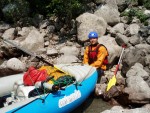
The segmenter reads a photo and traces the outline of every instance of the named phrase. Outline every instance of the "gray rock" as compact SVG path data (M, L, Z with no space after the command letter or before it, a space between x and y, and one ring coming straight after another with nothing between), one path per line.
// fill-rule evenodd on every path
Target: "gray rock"
M6 38L4 39L9 39L13 40L14 39L15 29L16 28L11 28L7 30L3 33L2 37Z
M75 56L73 55L63 55L57 59L57 64L69 64L75 62L79 61L77 60L79 59Z
M39 28L42 29L46 28L50 23L47 19L45 20L44 20L39 24Z
M134 35L134 36L129 37L129 43L134 46L138 44L140 44L140 38L138 36Z
M87 13L85 13L76 18L77 22L77 34L78 40L83 41L83 42L87 40L88 38L88 36L89 32L94 31L96 31L98 33L99 37L105 34L107 25L106 21L101 17L99 17L93 14Z
M98 10L93 13L99 17L105 18L104 19L107 23L108 25L112 26L120 22L120 16L119 18L120 14L119 11L115 8L108 5L102 5Z
M6 23L2 22L0 22L0 32L2 32L10 28L10 25Z
M123 23L119 23L117 24L112 28L110 32L115 33L119 33L123 34L125 30L124 28L124 24Z
M52 48L47 48L47 53L46 54L50 56L55 56L53 55L57 56L58 55L58 51L56 49Z
M148 73L144 70L143 71L143 66L141 64L137 63L135 65L131 67L131 69L127 72L126 77L127 75L126 83L127 81L127 87L125 88L125 92L129 94L129 98L132 102L137 103L148 103L148 102L150 98L150 88L146 81L144 81L144 79L149 77Z
M34 52L39 51L37 50L44 47L44 39L42 34L40 34L40 32L36 29L32 29L28 35L25 40L24 40L20 43L22 47L27 49L28 50L32 52Z
M129 71L128 71L126 75L127 77L134 76L140 76L144 79L148 79L149 75L143 68L143 65L139 63L135 63L135 65L131 67Z
M63 53L65 55L71 55L78 56L79 54L79 49L75 46L64 46L66 47L62 47L59 52L59 53Z
M134 23L132 24L130 24L129 27L128 26L126 30L125 33L126 36L130 36L138 34L140 27L138 24Z
M117 33L115 39L115 40L118 44L118 45L122 46L122 44L128 44L129 40L129 38L124 35L120 34L122 33Z
M129 69L136 63L138 63L136 62L143 64L141 65L145 66L145 60L146 54L147 54L145 50L141 49L139 49L132 47L132 49L128 48L130 49L126 49L126 53L125 51L124 56L122 60L123 67L122 68L122 73L125 74L126 74Z
M98 41L99 43L105 45L109 53L108 59L110 64L112 64L113 65L116 58L118 58L120 56L121 48L122 47L119 47L114 38L113 38L109 36L103 36L99 38Z
M150 54L150 45L148 44L137 44L139 45L135 45L135 48L139 50L144 50Z
M20 30L19 30L17 35L22 37L26 37L32 29L34 27L24 27Z
M23 63L18 59L16 58L12 58L8 60L6 65L9 69L13 69L12 70L21 72L25 71L26 68L24 63Z
M147 43L150 44L150 35L146 40Z

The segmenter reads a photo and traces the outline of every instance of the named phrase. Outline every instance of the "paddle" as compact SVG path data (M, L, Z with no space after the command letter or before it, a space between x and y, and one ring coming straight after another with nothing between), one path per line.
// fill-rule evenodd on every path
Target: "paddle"
M1 39L10 44L24 52L29 55L34 57L43 62L49 65L50 66L54 67L60 71L64 73L65 73L65 72L61 70L52 64L48 62L45 60L44 59L42 56L38 56L26 50L25 49L18 46L12 42L8 40L3 38L3 37L0 36L0 40Z
M116 67L116 69L112 78L109 80L106 90L107 91L113 86L116 84L116 75L120 65L122 56L126 46L124 43L122 46L122 50L118 63Z

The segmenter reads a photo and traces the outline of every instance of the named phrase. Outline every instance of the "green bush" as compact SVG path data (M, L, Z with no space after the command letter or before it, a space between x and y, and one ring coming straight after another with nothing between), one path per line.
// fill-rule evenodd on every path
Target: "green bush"
M123 11L125 12L121 13L121 16L128 16L130 20L131 22L133 18L133 17L137 17L142 23L146 23L146 22L149 17L149 16L144 14L142 10L140 10L132 8L133 9L128 10L130 11Z
M29 2L31 10L35 13L39 13L46 16L56 15L60 17L74 18L75 17L80 14L84 11L85 11L85 9L87 1L85 0L26 0Z
M150 9L150 0L144 0L144 6L148 9Z
M73 18L80 14L84 9L85 8L85 4L82 4L84 3L80 1L82 0L78 1L80 0L52 0L46 7L46 8L48 11L48 15L54 14L61 17Z
M10 0L6 2L6 5L5 3L2 9L3 14L6 21L7 20L13 22L15 22L21 19L22 18L27 17L29 13L29 5L27 1L23 0Z
M131 5L135 3L137 3L137 5L143 5L148 9L150 9L150 0L126 0L127 3Z
M10 0L0 0L0 9L1 9L6 5L12 1Z
M60 18L66 17L64 18L69 21L70 19L75 18L80 14L86 11L88 7L87 4L88 3L92 1L93 0L0 0L0 13L3 12L5 19L12 21L17 21L20 17L24 18L24 16L26 16L24 12L26 10L27 12L25 13L29 16L34 16L36 14L41 14L45 16L49 16L54 15L58 16ZM28 7L30 10L30 12L27 11L27 9ZM20 5L15 5L18 4ZM3 9L3 11L1 10ZM29 15L28 14L29 12Z

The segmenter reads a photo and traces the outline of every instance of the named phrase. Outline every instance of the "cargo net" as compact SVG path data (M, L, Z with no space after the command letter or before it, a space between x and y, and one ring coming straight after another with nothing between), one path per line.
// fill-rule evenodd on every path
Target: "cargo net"
M24 100L31 97L40 96L39 100L40 99L42 99L44 101L49 94L55 92L56 92L59 90L63 90L69 85L75 82L76 81L75 78L68 74L53 67L49 66L42 66L41 68L37 69L36 69L33 67L29 67L29 68L25 74L24 72L23 81L19 80L14 83L13 90L11 93L12 94L5 97L1 97L0 100L0 104L1 102L0 108L5 106L5 107Z
M29 92L28 97L33 97L39 95L53 92L57 92L59 90L64 90L65 88L66 87L71 84L75 82L75 78L72 76L62 71L55 68L56 67L46 66L42 66L42 67L38 69L38 70L33 67L30 67L26 73L25 73L23 78L24 84L24 85L29 86L35 86L35 88Z

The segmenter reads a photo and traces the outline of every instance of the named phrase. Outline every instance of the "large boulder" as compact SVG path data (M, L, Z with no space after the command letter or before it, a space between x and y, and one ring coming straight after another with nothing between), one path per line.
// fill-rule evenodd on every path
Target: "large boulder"
M129 100L131 100L131 102L136 103L149 103L150 95L150 88L146 81L144 80L148 79L149 76L147 72L144 70L142 65L138 63L135 64L135 65L131 67L131 69L127 72L126 77L127 75L126 83L127 81L127 87L125 89L125 93L128 93L129 95Z
M123 68L122 69L122 73L125 75L128 70L136 63L138 63L136 62L140 63L145 67L147 65L149 65L145 63L146 56L148 55L149 47L149 45L143 44L144 45L138 44L138 45L134 45L136 46L134 47L127 48L124 54L124 56L122 60Z
M89 13L85 13L76 18L77 22L77 32L78 32L77 34L78 40L82 41L86 41L88 38L88 36L89 32L94 31L96 31L97 32L99 36L103 36L105 34L106 30L107 24L103 18L101 17L99 17L93 14Z
M23 48L25 48L30 51L33 52L39 51L41 48L44 48L44 38L42 34L35 28L33 29L32 29L28 35L25 39L26 40L24 40L20 43Z
M120 14L119 11L115 8L111 6L107 5L102 5L98 10L93 13L99 17L102 17L107 23L107 24L111 26L115 25L120 22L120 16L119 18Z
M118 45L115 40L115 39L109 36L103 36L99 38L98 41L99 43L105 45L109 53L108 60L109 58L109 64L114 65L114 64L116 60L120 55L121 51L121 47L119 46Z

